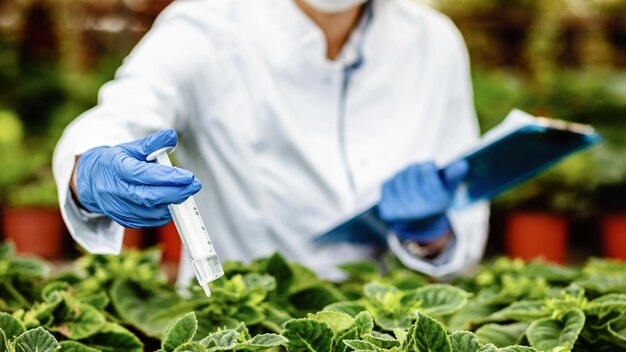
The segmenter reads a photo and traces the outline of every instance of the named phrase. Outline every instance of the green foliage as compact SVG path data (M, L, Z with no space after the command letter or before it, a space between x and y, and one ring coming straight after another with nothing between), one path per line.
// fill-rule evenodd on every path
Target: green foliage
M540 350L557 350L565 352L572 350L584 326L585 320L585 315L580 309L573 309L557 318L548 317L537 320L528 327L527 333L530 344L534 347Z
M13 345L16 352L51 352L60 350L61 347L53 335L43 329L43 328L39 327L27 331L15 338Z
M19 309L30 307L39 294L39 287L44 277L49 273L49 267L44 263L38 260L26 258L21 258L13 256L14 248L10 242L0 243L0 311L5 311L12 312Z
M285 345L288 341L283 337L274 333L258 334L253 337L251 337L245 324L241 323L232 329L228 329L218 330L209 334L200 340L196 334L198 326L198 322L195 313L191 312L176 320L167 330L163 335L162 348L158 351L165 352L180 352L184 351L195 352L224 351L244 350L245 351L262 351L271 350L279 346Z
M191 341L193 337L196 333L198 328L198 322L194 313L188 313L177 320L176 320L163 337L162 345L162 349L167 352L171 352L179 346L183 345Z
M408 352L413 351L525 352L540 351L615 351L626 349L626 295L624 263L594 259L581 268L566 268L537 262L525 263L518 260L500 259L482 268L474 277L457 280L457 286L425 283L420 276L406 272L393 261L386 262L388 273L383 274L376 265L364 261L341 266L352 277L348 281L336 284L320 279L310 270L300 265L288 262L279 254L247 264L228 263L225 277L210 284L213 294L210 299L193 283L182 298L165 280L159 268L159 253L153 251L124 253L120 257L87 255L78 261L80 272L76 274L60 274L45 281L46 271L42 263L13 257L11 246L0 245L0 280L32 279L22 296L29 299L2 301L12 306L0 313L0 351L28 350L29 346L43 341L50 350L85 352L104 351L143 351L143 340L152 344L159 338L162 352L251 351L306 351L329 352L372 351Z

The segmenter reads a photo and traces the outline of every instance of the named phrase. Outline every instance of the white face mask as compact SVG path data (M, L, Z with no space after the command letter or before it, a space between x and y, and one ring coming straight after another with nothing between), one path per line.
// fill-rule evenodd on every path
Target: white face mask
M314 9L321 12L326 13L337 13L345 11L351 8L363 4L368 0L302 0Z

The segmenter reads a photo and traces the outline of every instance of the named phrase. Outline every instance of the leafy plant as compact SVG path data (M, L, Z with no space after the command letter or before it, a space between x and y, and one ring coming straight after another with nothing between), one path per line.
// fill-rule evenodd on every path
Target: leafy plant
M87 255L78 261L80 272L59 274L46 280L40 262L23 262L11 255L11 246L0 245L0 282L20 282L22 275L32 281L18 291L26 300L4 299L0 315L0 352L33 350L83 352L112 351L140 351L144 348L166 352L195 351L284 351L347 352L354 351L521 352L544 351L616 351L626 349L626 263L593 259L581 268L568 268L537 262L528 263L502 258L483 267L476 275L457 280L454 285L428 284L421 275L413 274L389 258L383 267L365 261L341 265L351 278L344 283L333 283L320 279L310 270L298 264L287 262L279 253L247 265L232 262L225 265L226 276L210 285L214 296L207 298L199 287L191 285L182 298L165 279L159 268L159 253L154 251L124 253L120 257Z
M249 334L245 324L241 323L232 329L219 330L210 334L203 338L199 338L196 336L199 326L195 314L191 312L177 319L167 331L164 335L160 351L163 352L176 352L233 351L237 350L256 351L264 351L283 345L288 341L283 337L272 333L266 334L260 334L253 337Z
M39 295L39 288L38 286L49 271L49 267L41 261L35 259L14 257L14 247L10 242L0 243L0 311L7 311L11 312L19 309L28 308L35 300Z

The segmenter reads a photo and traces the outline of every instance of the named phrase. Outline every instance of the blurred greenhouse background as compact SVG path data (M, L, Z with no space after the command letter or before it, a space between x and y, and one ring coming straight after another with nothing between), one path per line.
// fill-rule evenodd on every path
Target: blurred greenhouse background
M626 0L431 0L425 2L449 15L460 28L466 39L472 60L476 107L483 132L496 125L513 108L519 108L535 114L591 124L605 136L605 143L591 151L570 159L553 170L496 200L493 205L492 230L488 251L490 255L506 252L521 257L540 255L557 262L576 262L590 255L626 258ZM74 256L76 251L60 220L50 166L51 153L65 126L82 112L95 104L98 88L113 76L122 59L149 28L155 17L171 1L167 0L5 0L0 3L0 181L0 202L4 210L2 234L23 246L49 242L32 251L51 258ZM128 246L155 245L159 237L140 233L128 237ZM176 244L165 244L173 253L168 258L176 261ZM45 217L54 222L40 230L33 226L42 224ZM26 211L40 211L44 215L34 215Z

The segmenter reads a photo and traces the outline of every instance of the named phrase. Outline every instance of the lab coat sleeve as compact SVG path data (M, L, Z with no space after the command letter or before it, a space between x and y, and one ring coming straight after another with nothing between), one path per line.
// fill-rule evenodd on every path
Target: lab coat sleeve
M70 180L77 156L94 147L106 145L110 146L144 137L148 134L166 128L182 129L185 121L181 118L188 115L185 89L197 61L201 61L198 43L202 40L191 22L186 20L183 13L174 5L164 12L155 23L153 28L126 59L113 80L102 87L99 93L97 106L81 115L66 128L55 149L53 157L53 169L62 214L71 235L80 245L91 253L116 254L121 250L124 229L104 215L90 214L76 204L69 189Z
M445 104L440 117L441 125L437 130L442 131L437 139L439 144L435 149L439 153L434 157L439 165L444 165L468 150L479 139L479 129L473 101L468 53L460 33L452 23L448 22L448 30L440 43L448 43L444 63L440 68L441 75L444 79L443 92L448 95L443 100ZM472 270L482 257L488 234L489 205L483 201L460 211L450 210L446 213L452 225L453 243L445 248L439 257L432 260L421 259L408 252L397 237L392 233L388 234L388 244L396 256L408 267L434 277L445 278L453 275Z

